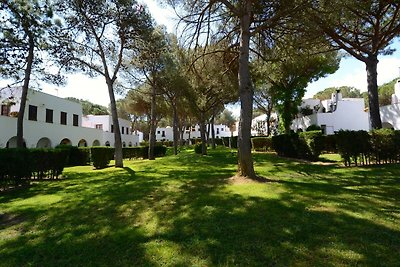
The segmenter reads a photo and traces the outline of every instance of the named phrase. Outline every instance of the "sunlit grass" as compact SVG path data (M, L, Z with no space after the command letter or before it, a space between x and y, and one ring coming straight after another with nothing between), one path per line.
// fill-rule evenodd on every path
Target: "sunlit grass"
M232 183L229 178L236 173L236 155L229 150L219 149L204 157L194 154L192 150L184 151L177 156L158 158L154 161L142 160L126 161L124 169L107 168L103 170L94 170L89 166L66 168L63 180L52 182L39 182L30 187L0 194L0 266L236 266L316 266L346 266L350 265L373 266L400 266L400 168L396 165L345 168L340 164L334 164L337 156L324 156L321 164L312 164L279 158L272 154L257 152L254 156L257 173L271 181L267 183Z

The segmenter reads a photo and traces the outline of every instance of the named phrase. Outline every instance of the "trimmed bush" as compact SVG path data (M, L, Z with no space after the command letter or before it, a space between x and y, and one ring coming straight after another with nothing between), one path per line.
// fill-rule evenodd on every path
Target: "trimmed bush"
M323 151L327 153L337 153L336 142L336 140L335 135L327 135L322 137L324 145Z
M68 154L65 150L61 149L0 149L0 184L5 187L10 186L14 186L22 184L32 179L54 179L59 177L62 173L67 160Z
M276 152L280 156L303 159L312 160L317 160L322 150L323 146L323 142L322 133L319 131L312 131L310 132L303 132L299 134L295 133L273 136L272 139L273 146Z
M110 162L110 161L114 154L114 148L106 147L91 147L91 158L93 165L96 169L101 169L107 167Z
M345 165L350 166L353 161L356 166L359 162L363 164L367 164L371 150L370 143L370 137L367 131L357 131L341 130L335 133L336 143L338 151L344 161Z
M299 142L299 138L297 134L292 133L290 134L286 134L274 136L272 138L273 147L276 152L279 156L289 157L296 158L298 157L297 145Z
M202 154L202 143L197 143L196 145L195 143L194 150L197 155L198 154Z
M127 147L123 148L123 158L126 159L139 158L143 158L144 152L143 147Z
M272 150L272 138L270 137L252 137L251 142L252 144L252 148L256 151L268 151Z
M215 138L214 140L216 145L219 146L223 146L224 144L223 139L219 138Z
M335 134L336 142L338 151L342 158L346 166L362 164L360 165L378 164L399 162L400 158L400 132L389 129L380 129L378 130L374 130L370 132L362 131L340 131Z
M81 166L86 165L90 163L90 148L84 147L79 147L68 145L60 145L56 146L57 149L61 149L66 151L68 156L66 166Z
M304 148L305 151L303 152L304 156L304 158L314 160L318 160L319 157L323 149L324 145L324 141L323 136L321 131L318 130L316 131L301 132L299 135L300 139L301 139L300 142L304 141L306 145Z
M165 156L166 152L167 152L167 148L164 146L155 146L154 149L154 156L156 157L160 157ZM142 148L142 155L143 159L148 159L148 153L149 147L147 146L143 147Z

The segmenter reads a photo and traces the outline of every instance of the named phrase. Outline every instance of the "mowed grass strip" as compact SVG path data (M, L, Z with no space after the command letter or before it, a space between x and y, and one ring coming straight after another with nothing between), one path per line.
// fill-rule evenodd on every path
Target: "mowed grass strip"
M400 169L398 165L346 168L332 162L334 157L330 156L316 164L286 160L267 153L254 153L256 172L270 181L266 183L251 183L232 180L236 168L236 154L226 149L218 149L201 158L191 150L184 151L177 156L158 158L154 161L142 160L125 161L125 169L107 168L103 170L93 170L90 166L67 168L63 180L37 183L30 187L0 194L0 266L350 266L400 266Z

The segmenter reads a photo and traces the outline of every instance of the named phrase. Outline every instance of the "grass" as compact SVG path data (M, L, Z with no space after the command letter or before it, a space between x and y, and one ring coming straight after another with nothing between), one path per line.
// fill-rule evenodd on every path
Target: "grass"
M0 266L349 266L400 266L400 168L396 165L345 168L332 163L336 157L326 157L321 164L310 164L282 159L270 154L254 153L255 167L259 174L272 180L268 183L255 183L231 184L229 177L235 174L236 162L234 154L227 150L217 150L202 158L191 151L184 151L178 156L170 156L152 161L140 160L126 161L124 169L109 168L95 172L90 166L66 168L65 179L53 182L40 182L30 187L0 194Z

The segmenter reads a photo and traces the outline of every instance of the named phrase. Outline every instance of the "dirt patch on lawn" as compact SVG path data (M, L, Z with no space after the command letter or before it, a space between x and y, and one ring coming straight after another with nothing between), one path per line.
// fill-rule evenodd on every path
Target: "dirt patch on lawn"
M0 213L0 229L3 228L9 227L21 223L26 220L22 217L23 216L17 215L4 213Z
M257 176L256 178L252 179L251 178L237 175L228 178L228 183L231 184L244 184L259 183L263 183L278 182L261 176Z

